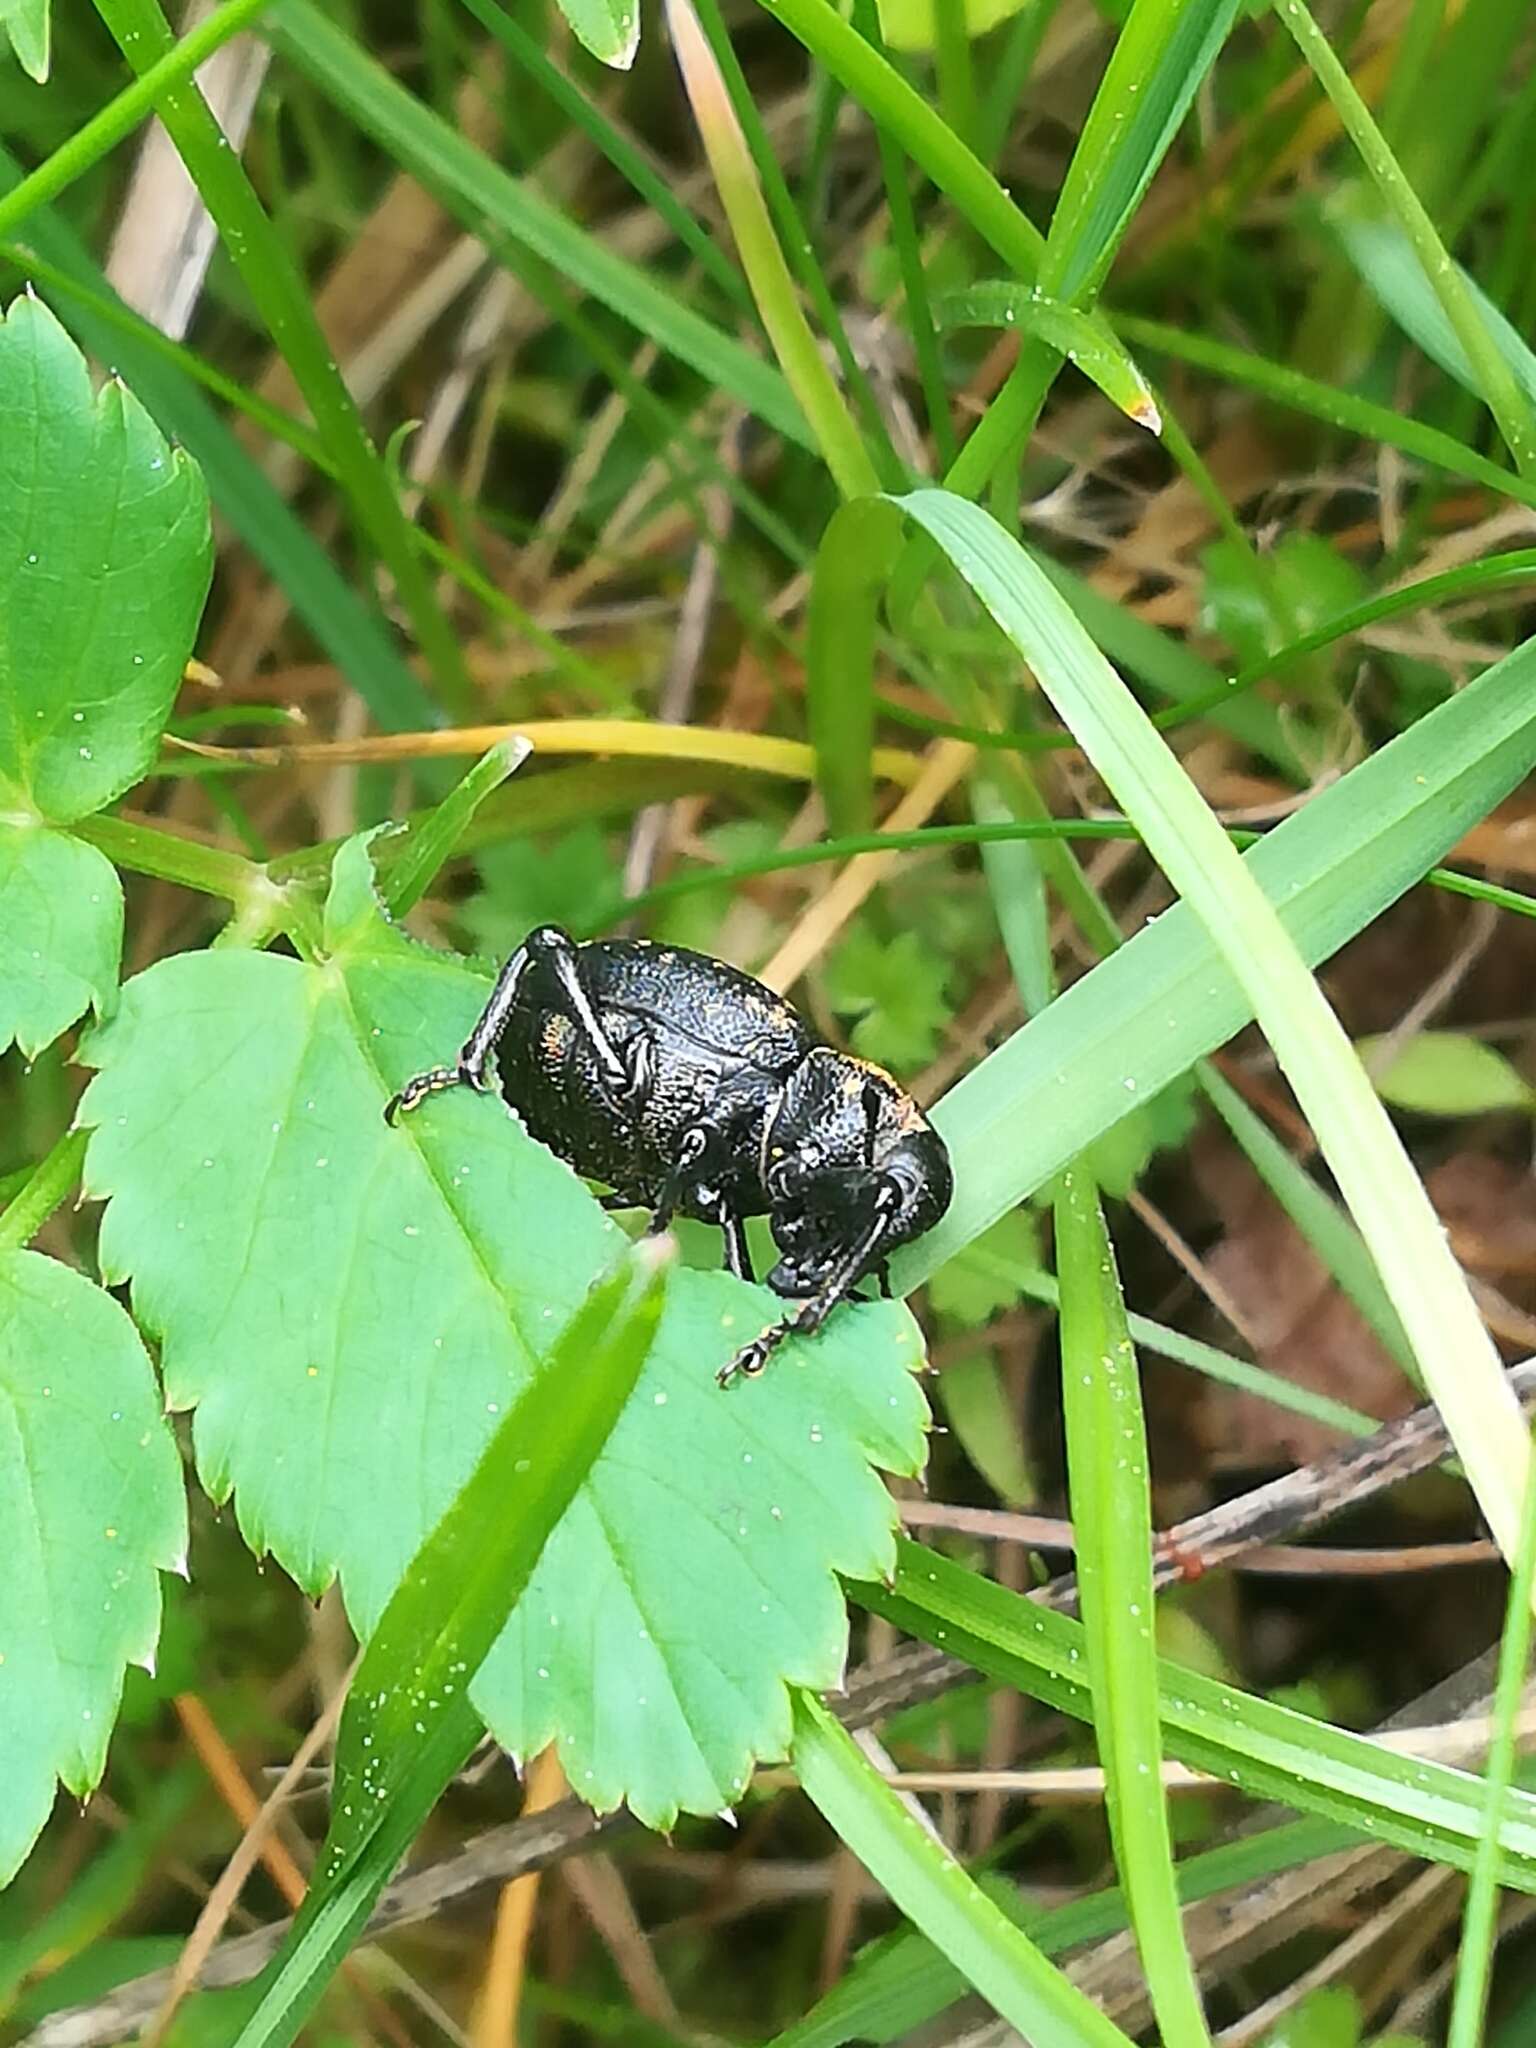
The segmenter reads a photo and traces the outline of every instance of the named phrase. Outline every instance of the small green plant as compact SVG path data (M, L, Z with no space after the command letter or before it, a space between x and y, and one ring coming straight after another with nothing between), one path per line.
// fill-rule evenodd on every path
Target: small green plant
M633 1L222 4L177 40L158 0L96 0L95 13L0 3L0 105L0 258L19 291L0 329L0 1556L0 2012L75 2043L125 2038L162 2003L154 1977L55 2023L56 2008L170 1959L116 1934L146 1876L224 1853L168 1740L171 1692L218 1688L244 1619L218 1579L268 1561L258 1647L221 1697L235 1744L292 1756L308 1682L337 1705L336 1609L360 1637L306 1898L238 2012L242 2048L280 2048L305 2021L372 2037L335 1974L412 1843L506 1820L513 1774L465 1769L487 1737L522 1762L552 1745L578 1797L718 1849L715 1816L747 1812L741 1862L848 1846L912 1923L866 1949L818 2004L803 1918L763 1967L668 1902L654 1957L611 1901L597 1913L629 1993L527 1977L528 2000L596 2037L782 2029L780 2048L900 2037L970 1990L1050 2048L1124 2048L1138 2027L1190 2048L1261 1994L1206 1944L1191 1903L1362 1849L1471 1874L1451 2039L1476 2048L1504 1888L1536 1893L1536 1801L1513 1755L1536 1550L1532 1456L1509 1380L1404 1147L1447 1142L1445 1118L1530 1113L1524 1072L1461 1026L1349 1041L1312 972L1419 882L1530 918L1529 897L1465 872L1465 843L1536 765L1530 550L1485 551L1536 503L1526 10L1515 0L1329 12L1330 41L1301 0L987 0L981 5L670 0L643 54ZM830 1036L912 1081L952 1152L957 1191L941 1225L891 1261L895 1299L850 1303L751 1386L721 1392L713 1374L780 1305L722 1271L700 1225L644 1246L497 1102L456 1091L391 1130L384 1103L464 1036L498 957L544 920L589 937L628 928L758 965ZM1141 1361L1156 1352L1351 1438L1375 1432L1364 1394L1282 1379L1230 1293L1209 1292L1257 1360L1191 1333L1166 1257L1204 1286L1195 1127L1250 1162L1323 1278L1446 1420L1423 1419L1251 1500L1254 1527L1416 1443L1514 1566L1488 1763L1481 1775L1335 1726L1371 1679L1265 1688L1201 1606L1204 1559L1155 1540ZM122 144L157 113L220 238L187 347L127 311L95 261ZM887 1760L969 1767L1037 1740L1102 1784L1103 1811L930 1831ZM195 82L208 55L249 30L274 60L248 143L230 148ZM1079 1572L1030 1599L1023 1557L1052 1486L1045 1406L1060 1414ZM1280 2019L1274 2048L1352 2048L1388 2022L1331 1989ZM1135 1997L1084 1995L1082 1945L1130 1929ZM416 208L424 225L353 342L357 243L387 267ZM1263 1059L1209 1059L1256 1021L1302 1113L1325 1184ZM948 1440L930 1438L915 1301L930 1331ZM1073 1895L1044 1908L1025 1884L1038 1845ZM163 1676L151 1684L164 1574L180 1570ZM437 2021L506 1986L493 1977L420 2003ZM1233 1794L1298 1815L1224 1834ZM932 1453L949 1501L894 1502ZM894 1667L843 1677L891 1629L909 1639ZM666 1975L700 1992L697 2026L656 1990ZM1215 1781L1169 1811L1170 1764ZM307 1658L302 1602L336 1589Z

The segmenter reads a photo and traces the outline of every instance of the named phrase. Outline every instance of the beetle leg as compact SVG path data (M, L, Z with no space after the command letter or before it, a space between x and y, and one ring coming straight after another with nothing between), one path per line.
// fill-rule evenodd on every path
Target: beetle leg
M413 1077L387 1104L384 1113L386 1123L394 1124L400 1114L409 1113L429 1094L464 1084L484 1093L488 1086L486 1070L489 1056L506 1025L515 1001L517 988L531 960L530 943L523 944L510 956L499 974L490 998L462 1047L455 1067L439 1067Z
M667 1228L673 1215L685 1197L693 1171L708 1150L710 1133L704 1124L695 1123L687 1128L680 1139L677 1152L655 1202L648 1234L658 1234Z
M575 942L556 926L543 926L530 933L524 949L542 958L551 969L609 1086L622 1095L629 1089L630 1073L602 1024L581 981ZM503 1014L486 1045L487 1052L506 1021Z
M778 1347L790 1336L814 1334L865 1273L878 1263L881 1244L890 1231L902 1201L902 1192L895 1179L883 1177L873 1197L874 1215L829 1272L816 1294L791 1314L740 1349L716 1375L720 1386L729 1385L738 1375L751 1377L761 1373Z
M730 1213L721 1220L724 1239L725 1262L729 1271L739 1278L753 1282L755 1276L743 1217Z

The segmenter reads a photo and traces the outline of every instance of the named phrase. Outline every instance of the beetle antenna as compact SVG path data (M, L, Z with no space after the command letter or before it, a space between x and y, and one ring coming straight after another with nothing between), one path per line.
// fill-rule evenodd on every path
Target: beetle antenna
M835 1266L817 1293L790 1315L741 1348L716 1375L720 1386L729 1386L738 1376L755 1377L763 1371L774 1352L791 1336L813 1334L878 1259L881 1246L890 1233L902 1200L901 1186L892 1176L882 1176L875 1194L875 1214Z

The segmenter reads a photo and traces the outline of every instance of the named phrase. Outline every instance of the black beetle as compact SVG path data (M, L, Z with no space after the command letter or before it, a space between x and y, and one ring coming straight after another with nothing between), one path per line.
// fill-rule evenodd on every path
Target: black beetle
M953 1182L946 1146L912 1099L883 1069L824 1044L788 1002L745 973L699 952L643 940L575 941L556 926L536 928L507 962L455 1065L418 1074L386 1106L389 1123L436 1091L462 1084L487 1092L494 1051L503 1095L533 1135L581 1174L613 1188L604 1206L652 1208L654 1231L678 1213L720 1225L729 1269L752 1279L743 1219L766 1213L781 1254L766 1284L802 1305L738 1352L718 1378L758 1373L786 1336L813 1333L869 1273L884 1279L889 1253L933 1227L949 1205Z

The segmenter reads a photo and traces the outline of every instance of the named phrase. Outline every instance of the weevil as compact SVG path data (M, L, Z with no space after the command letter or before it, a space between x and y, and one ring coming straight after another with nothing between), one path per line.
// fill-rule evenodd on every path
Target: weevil
M798 1306L739 1350L717 1375L721 1383L760 1372L786 1337L811 1334L871 1274L886 1288L889 1254L929 1230L947 1209L954 1185L947 1147L914 1101L884 1069L826 1044L787 1001L741 970L701 953L641 939L576 941L556 926L534 929L508 960L455 1062L417 1075L386 1106L389 1123L434 1093L457 1086L500 1091L530 1132L581 1175L608 1186L607 1208L650 1208L654 1232L680 1214L720 1226L729 1270L753 1279L744 1220L766 1214L780 1255L766 1285Z

